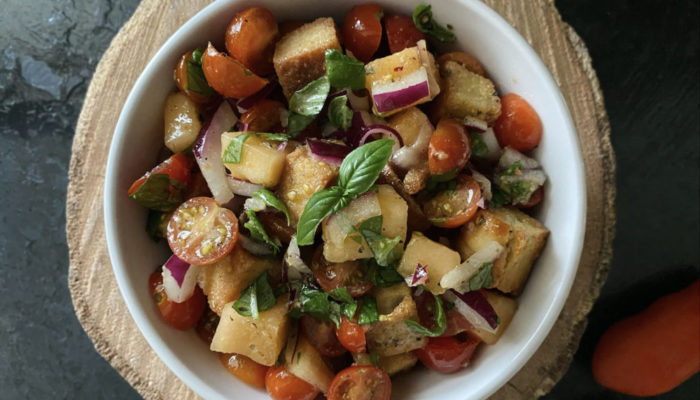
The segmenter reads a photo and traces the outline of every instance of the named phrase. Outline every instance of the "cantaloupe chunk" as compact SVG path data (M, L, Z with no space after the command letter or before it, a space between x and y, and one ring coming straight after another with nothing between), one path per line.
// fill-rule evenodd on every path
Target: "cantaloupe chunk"
M241 155L240 162L236 164L230 163L224 164L234 178L247 181L267 187L273 187L277 185L284 167L286 152L282 150L277 150L278 142L265 140L263 137L252 135L245 140ZM226 132L221 136L222 148L222 156L233 139L238 136L247 132Z
M335 375L325 363L319 352L314 347L303 335L299 335L295 353L290 357L285 357L285 364L288 371L299 378L309 383L324 393L327 392L331 382Z
M494 291L484 291L486 298L491 305L498 316L500 321L495 333L479 329L472 329L471 333L478 337L487 344L493 344L498 341L512 320L517 309L517 302L513 299Z
M414 232L406 248L398 269L398 272L405 277L412 277L416 268L419 264L426 268L428 275L428 281L425 286L434 294L440 294L445 292L445 289L439 286L442 276L460 264L460 256L457 252L442 244L436 242L417 232Z

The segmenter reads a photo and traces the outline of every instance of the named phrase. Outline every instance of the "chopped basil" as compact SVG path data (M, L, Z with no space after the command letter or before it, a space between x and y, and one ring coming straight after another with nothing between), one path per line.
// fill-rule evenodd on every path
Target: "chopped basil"
M375 353L371 351L369 353L370 361L374 366L378 366L379 363L379 359L376 353Z
M339 51L334 49L328 49L325 53L326 72L331 86L338 89L345 89L360 90L365 88L365 74L364 63L351 57L344 55Z
M360 302L357 323L360 325L370 324L379 320L379 318L376 301L374 298L367 296L362 298Z
M141 205L147 208L158 211L172 211L184 201L184 184L178 180L166 174L156 174L149 175L141 186L133 193L129 197Z
M297 242L299 246L308 245L313 244L315 234L318 226L323 219L346 206L349 201L343 194L343 187L335 186L330 188L321 190L314 193L308 201L299 219L297 226Z
M352 297L348 291L346 287L339 287L329 292L329 296L334 299L341 302L346 303L351 303L354 301Z
M478 133L472 132L470 135L471 150L473 155L476 157L485 157L488 153L488 147L484 141L482 135Z
M414 9L413 18L414 25L421 31L429 35L442 42L453 43L456 41L456 37L450 29L444 27L434 20L432 13L431 6L420 4Z
M353 112L347 105L347 96L343 95L333 98L329 104L328 115L329 120L332 125L345 131L349 130L353 116Z
M435 328L429 329L423 326L418 322L411 320L405 320L405 323L415 332L425 336L432 337L437 337L441 335L445 332L446 326L446 315L443 306L442 301L437 295L433 294L436 304Z
M227 147L222 157L222 163L236 164L240 163L242 155L243 147L246 140L254 134L251 133L243 133L233 138Z
M146 231L153 240L156 241L166 238L167 232L167 226L171 217L172 213L162 212L153 210L149 210L147 220Z
M196 48L192 53L192 61L201 66L202 62L202 59L204 52L202 48Z
M469 291L474 291L483 288L487 288L493 284L493 279L492 270L493 262L485 262L476 274L469 279Z
M203 51L199 48L192 51L192 60L186 62L187 82L187 90L193 92L200 94L206 97L209 97L215 94L214 90L209 85L203 73L201 62Z
M404 279L393 266L381 266L373 259L365 259L364 263L365 271L365 278L371 282L376 286L385 288L393 286L404 281Z
M379 215L366 220L359 226L358 230L366 241L378 265L386 267L392 265L400 259L403 253L403 249L400 245L401 237L397 236L392 239L385 237L381 234L382 228L383 217Z
M267 310L273 307L276 303L276 298L268 280L268 273L265 271L241 293L240 297L234 302L233 307L241 316L251 316L255 319L259 319L259 313Z
M286 141L290 140L290 139L289 135L281 133L268 133L260 132L254 134L265 139L265 140L274 141Z
M274 208L283 213L284 213L288 225L291 225L289 212L286 206L274 193L267 189L261 189L253 193L253 197L260 199L265 202L266 205Z
M494 184L492 187L492 197L489 201L489 207L500 207L506 204L509 200L507 195L498 185Z
M315 115L311 116L307 116L295 113L296 112L289 112L287 128L287 132L291 137L295 137L307 127L316 117Z
M510 176L516 174L517 172L518 171L523 169L523 167L520 161L515 161L504 171L501 174L501 176Z
M281 248L281 244L279 240L275 237L270 237L266 231L265 231L264 227L258 218L254 210L246 210L246 214L249 220L244 223L244 227L249 231L252 239L256 241L264 243L271 247L275 255L279 252Z
M303 88L295 92L290 99L289 102L290 111L305 116L316 116L322 109L324 105L330 89L330 85L328 77L325 75L307 84L304 88Z
M370 297L366 297L358 301L352 298L347 289L344 287L337 288L330 292L326 292L304 283L298 294L296 306L287 314L294 318L299 318L304 315L309 315L320 320L328 322L333 322L338 328L343 316L352 321L357 313L358 315L358 324L366 324L378 320L378 314L375 299Z

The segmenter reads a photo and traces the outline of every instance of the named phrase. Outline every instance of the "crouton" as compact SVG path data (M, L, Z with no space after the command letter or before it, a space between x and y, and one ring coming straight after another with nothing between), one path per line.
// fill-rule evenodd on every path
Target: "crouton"
M374 352L379 356L391 356L407 352L424 347L427 343L428 338L415 332L404 322L408 319L418 322L418 315L416 305L412 297L407 294L401 301L389 314L384 314L380 312L379 321L372 323L366 334L368 348Z
M378 366L391 376L411 368L417 363L417 357L411 352L403 353L386 357L378 357ZM352 356L356 365L373 365L369 353L352 353Z
M451 117L460 119L469 116L484 120L491 126L501 114L501 104L493 82L488 79L470 71L465 67L454 61L445 61L442 92L436 99L432 106L431 120L435 123L444 117Z
M404 186L406 190L409 194L413 195L426 188L430 178L430 172L427 160L415 167L409 169L404 178Z
M463 259L466 259L488 242L495 241L505 247L503 255L493 263L492 269L493 281L491 288L495 288L503 292L515 295L519 294L529 274L533 264L539 255L549 234L548 229L535 219L516 209L510 208L496 208L487 210L479 210L471 222L463 227L457 240L457 247Z
M290 213L292 226L295 227L300 217L309 198L316 192L334 184L338 176L339 167L330 165L322 161L315 160L310 153L308 146L300 146L286 156L284 167L277 190L277 194L280 199L287 207Z
M391 185L395 190L406 202L408 206L408 232L417 231L423 231L430 228L431 224L423 212L421 207L405 188L403 183L391 166L387 164L382 171L376 183L385 183Z
M319 18L312 22L305 24L283 36L276 44L273 60L274 67L285 96L289 99L294 92L302 88L310 82L325 74L325 51L329 49L341 50L335 24L332 18Z

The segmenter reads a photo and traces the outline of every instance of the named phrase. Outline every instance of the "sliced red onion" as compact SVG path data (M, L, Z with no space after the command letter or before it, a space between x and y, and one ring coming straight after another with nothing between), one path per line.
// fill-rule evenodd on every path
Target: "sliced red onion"
M239 121L236 126L237 126L237 130L241 132L247 132L249 129L249 123L243 123L240 121Z
M410 106L420 101L430 97L430 88L426 68L422 67L412 73L407 75L396 81L386 83L377 81L373 83L372 90L372 97L377 113L382 114L401 108Z
M311 154L316 160L325 162L331 165L340 165L347 154L349 154L351 150L348 146L334 142L320 139L309 138L307 141Z
M257 191L263 188L263 185L256 184L243 180L235 178L228 174L226 175L228 184L233 193L243 196L250 197Z
M221 159L221 135L233 127L237 121L239 121L228 102L223 101L215 112L202 128L196 141L193 147L193 152L198 165L215 199L221 204L226 203L232 199L234 195L229 186L225 168Z
M276 150L280 151L284 150L287 146L288 145L288 141L282 141L284 142L280 142L277 147Z
M273 250L268 246L264 244L255 241L243 234L239 232L239 241L244 249L250 253L257 256L268 256L274 254Z
M488 125L486 121L471 116L467 116L463 119L463 123L469 131L481 133L485 132L488 128Z
M403 170L406 171L427 159L427 153L431 137L434 130L433 126L428 121L421 129L414 143L409 146L404 146L394 153L391 159L391 163Z
M501 244L495 241L489 241L462 263L443 275L440 281L440 286L446 289L454 289L460 292L466 292L470 291L469 282L472 277L478 273L485 263L491 263L495 261L502 255L504 248Z
M296 235L293 235L286 252L284 256L284 260L287 267L287 275L289 280L297 280L301 279L303 275L311 275L312 273L311 269L305 264L301 257L300 250L296 239Z
M406 283L411 287L428 284L429 282L428 271L427 273L426 267L419 263L415 269L413 275L405 278Z
M480 187L482 196L481 197L482 201L485 197L485 199L490 201L492 198L492 185L490 180L485 176L473 168L470 167L472 177L476 180Z
M257 92L247 97L241 99L236 102L236 107L239 113L243 113L250 109L256 102L268 96L275 89L277 85L277 81L272 81L260 90Z
M194 265L190 265L173 254L162 267L163 286L164 290L169 300L178 303L182 303L191 297L194 291L196 285L198 272L198 267Z
M464 316L474 327L491 333L495 333L500 323L500 319L482 291L472 291L462 294L454 290L449 290L445 295L454 294L454 300L451 300L451 296L445 296L448 300L453 301L458 312Z
M366 127L365 131L358 144L358 147L366 143L374 140L383 139L390 139L396 141L392 149L392 153L398 151L403 145L403 141L400 135L397 131L390 127L385 125L371 125Z

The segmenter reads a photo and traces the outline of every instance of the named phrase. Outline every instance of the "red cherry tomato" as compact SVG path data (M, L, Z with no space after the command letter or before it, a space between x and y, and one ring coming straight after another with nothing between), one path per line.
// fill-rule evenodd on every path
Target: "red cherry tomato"
M465 338L455 336L430 338L428 344L423 348L414 351L419 360L429 368L442 373L452 373L462 368L467 365L480 341L467 335L459 335Z
M178 62L174 71L174 78L177 88L187 95L192 100L196 103L203 104L208 103L213 97L207 97L195 92L188 90L188 81L187 66L189 61L192 61L192 51L188 51L182 55Z
M261 99L255 103L252 107L242 114L240 119L241 123L248 124L248 131L255 132L276 132L282 130L281 114L286 111L285 105L278 101L269 99Z
M181 303L176 303L169 300L163 288L161 269L151 274L149 278L149 284L150 292L155 301L162 316L166 323L179 330L188 330L195 326L202 315L206 306L206 299L201 289L197 286L192 296L188 299Z
M445 337L452 336L471 330L473 327L471 323L455 308L454 308L446 312L446 327L445 331L441 336Z
M207 306L202 316L197 323L196 327L196 331L199 337L206 343L210 345L212 341L217 327L220 320L219 316Z
M221 364L225 366L230 373L245 383L254 387L265 388L265 379L268 367L260 364L245 356L237 354L231 354L221 353L219 357Z
M210 86L217 92L227 97L236 98L242 98L256 93L268 84L268 80L260 77L244 67L240 62L222 53L218 52L210 42L202 57L202 66L205 77Z
M267 75L273 72L272 56L274 52L275 42L278 35L278 25L274 16L266 7L251 7L236 14L230 23L226 31L226 48L230 56L241 62L247 68L260 75Z
M445 65L447 61L452 61L456 62L470 71L479 75L484 76L485 72L480 62L474 57L468 54L463 52L456 51L452 52L445 53L438 57L437 61L439 65L441 75L446 75Z
M421 31L417 29L411 17L402 15L391 15L384 18L384 26L390 51L392 53L396 53L405 49L406 48L416 46L417 42L421 40L425 40L425 36Z
M437 175L444 174L453 171L459 171L465 166L471 154L471 147L469 137L465 128L460 122L455 119L449 118L443 118L438 123L436 129L431 137L428 152L428 162L430 173Z
M391 380L384 370L373 366L352 366L339 372L332 381L327 394L328 400L389 400L391 395Z
M170 178L178 180L186 187L190 184L191 169L193 164L192 159L183 153L177 153L172 156L155 167L133 183L128 190L128 195L131 195L139 189L151 174L167 174Z
M525 99L516 94L510 93L501 98L501 114L494 124L493 128L499 143L503 147L509 146L521 152L526 152L532 150L540 143L542 135L542 123L537 113Z
M313 400L320 391L307 382L291 374L283 367L270 367L265 376L265 386L271 397L275 400Z
M358 324L349 320L348 318L342 317L340 326L336 331L337 338L343 347L352 352L361 353L366 352L366 341L365 330Z
M351 296L356 297L362 296L370 290L373 286L371 282L364 279L364 270L359 261L349 261L341 263L329 263L323 256L323 246L319 246L315 252L312 261L312 268L314 276L318 283L324 290L329 292L339 287L346 287Z
M365 63L369 62L379 46L382 35L382 29L381 20L383 16L383 11L380 5L370 3L356 6L346 15L342 29L342 38L346 49L350 50L355 57Z
M423 209L426 216L434 225L447 228L454 228L465 224L473 218L478 208L478 204L481 198L481 190L477 181L469 175L458 175L455 189L447 189L438 193L423 204Z
M341 344L335 334L335 328L333 324L329 322L325 322L309 315L304 315L301 319L301 327L306 337L313 346L324 356L333 357L341 355L347 351Z
M186 201L175 210L168 224L167 231L167 237L171 250L180 258L190 264L197 265L206 265L211 264L221 259L231 251L238 239L238 220L232 211L221 207L214 199L206 197L195 197Z

